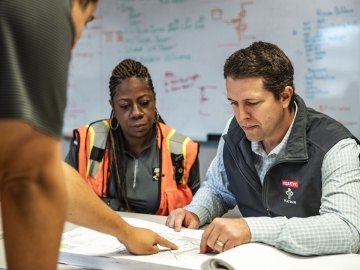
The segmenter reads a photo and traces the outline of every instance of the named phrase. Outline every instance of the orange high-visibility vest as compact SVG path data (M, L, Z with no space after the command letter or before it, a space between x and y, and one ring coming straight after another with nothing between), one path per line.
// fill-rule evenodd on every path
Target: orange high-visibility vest
M192 200L192 192L190 188L187 184L191 169L197 158L199 150L198 144L170 127L162 123L157 123L157 145L161 152L161 178L160 193L161 195L159 207L156 213L158 215L168 215L171 210L185 206ZM95 122L91 124L78 129L74 131L75 136L79 137L78 166L78 171L88 184L96 193L100 197L107 197L108 180L110 172L109 167L111 163L109 155L109 150L106 145L109 132L109 119L104 120ZM172 154L176 156L181 155L180 164L173 164Z

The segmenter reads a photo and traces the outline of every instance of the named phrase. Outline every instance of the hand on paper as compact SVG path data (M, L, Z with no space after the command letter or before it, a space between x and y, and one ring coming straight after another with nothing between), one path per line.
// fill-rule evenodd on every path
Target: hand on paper
M230 249L236 246L246 243L250 242L251 238L251 233L249 228L245 220L241 218L215 218L211 223L205 230L202 236L200 247L200 253L207 253L213 251L222 252Z
M129 236L121 241L126 247L130 253L138 255L148 255L158 253L159 249L158 245L175 250L179 248L173 243L162 237L158 234L148 229L140 228L131 226L127 234Z
M191 229L197 229L199 228L199 224L200 222L198 216L191 212L181 208L179 208L170 212L170 213L167 218L165 225L171 228L175 228L175 231L180 231L182 226Z

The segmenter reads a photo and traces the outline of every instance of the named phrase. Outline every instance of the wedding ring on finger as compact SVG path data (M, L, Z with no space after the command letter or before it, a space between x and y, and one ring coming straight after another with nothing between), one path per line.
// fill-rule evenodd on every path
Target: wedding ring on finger
M215 244L221 247L224 247L224 243L218 240L217 240Z

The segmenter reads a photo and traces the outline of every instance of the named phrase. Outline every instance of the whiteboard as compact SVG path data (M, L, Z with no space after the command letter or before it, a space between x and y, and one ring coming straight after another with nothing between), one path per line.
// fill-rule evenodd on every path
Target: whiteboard
M360 0L251 0L238 1L232 0L107 0L100 3L96 18L86 29L81 40L72 54L68 87L68 105L65 113L64 134L69 134L75 128L110 115L109 94L108 84L112 69L123 59L132 58L142 62L149 68L157 95L157 109L168 124L194 139L201 141L207 140L209 134L221 134L227 119L233 114L227 100L223 70L225 59L235 51L259 40L275 43L282 48L292 61L295 69L295 91L303 97L308 105L333 117L349 128L360 139Z

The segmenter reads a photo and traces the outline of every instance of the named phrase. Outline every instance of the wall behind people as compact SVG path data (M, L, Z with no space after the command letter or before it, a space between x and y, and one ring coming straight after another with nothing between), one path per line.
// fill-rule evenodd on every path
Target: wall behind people
M83 38L73 52L70 71L68 105L65 117L64 134L71 133L72 129L100 118L109 117L110 112L108 82L111 71L118 62L125 58L131 58L141 61L150 69L157 94L157 105L160 113L167 123L190 137L205 142L209 134L220 134L232 111L227 100L222 70L225 59L233 52L248 45L257 40L262 40L278 44L292 60L295 68L295 82L296 90L306 101L308 105L333 117L346 125L360 139L360 49L360 5L358 0L202 0L108 0L101 1L96 20L86 30Z

